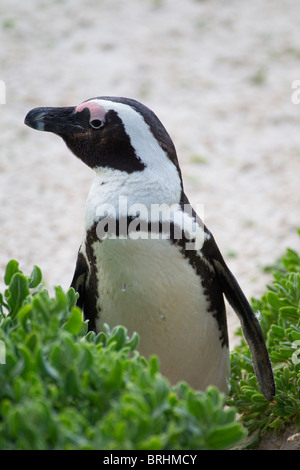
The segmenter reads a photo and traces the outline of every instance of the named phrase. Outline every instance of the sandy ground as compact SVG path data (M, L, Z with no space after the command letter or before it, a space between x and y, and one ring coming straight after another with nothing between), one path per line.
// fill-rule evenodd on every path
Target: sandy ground
M0 266L2 273L8 260L16 258L25 272L30 272L33 263L40 266L49 287L59 284L67 288L71 279L82 234L84 204L94 174L71 154L60 139L53 135L34 131L22 124L27 111L36 106L62 106L75 105L88 98L101 95L128 96L142 101L156 112L172 136L176 146L183 173L186 192L192 203L205 205L205 222L213 233L229 265L241 284L248 298L262 294L269 277L262 273L262 267L271 263L284 252L287 246L299 251L300 245L297 230L300 226L300 143L299 138L300 106L291 102L292 82L300 78L300 6L298 0L254 0L250 2L211 0L101 0L57 0L52 2L41 0L2 0L0 4L0 79L6 83L6 104L0 104L0 199L1 203ZM230 308L228 313L231 343L235 343L233 333L238 323Z

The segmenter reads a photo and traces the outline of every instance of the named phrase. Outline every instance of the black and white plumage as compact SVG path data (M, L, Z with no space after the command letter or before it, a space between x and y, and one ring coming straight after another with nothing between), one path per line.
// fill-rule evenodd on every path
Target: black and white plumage
M144 355L157 354L160 359L162 372L174 383L185 379L193 388L202 389L213 383L227 394L230 366L226 316L223 295L227 298L240 319L242 330L250 348L255 372L264 396L269 400L273 399L275 388L271 365L259 323L239 285L227 266L211 233L192 209L184 192L181 173L174 145L166 130L153 112L139 102L128 98L100 97L88 100L75 107L57 108L36 108L29 112L25 119L26 124L36 129L53 132L62 137L71 151L96 172L96 176L88 196L85 213L85 235L80 247L72 285L79 294L78 305L83 309L85 317L89 319L89 329L101 331L105 322L111 326L124 325L130 334L137 330L140 337L139 351ZM153 215L151 208L155 205L163 208L159 214ZM185 221L189 227L196 227L196 232L185 229ZM129 236L133 224L136 236ZM153 236L152 223L155 227L157 237ZM165 221L170 230L163 229ZM173 208L172 216L167 210Z

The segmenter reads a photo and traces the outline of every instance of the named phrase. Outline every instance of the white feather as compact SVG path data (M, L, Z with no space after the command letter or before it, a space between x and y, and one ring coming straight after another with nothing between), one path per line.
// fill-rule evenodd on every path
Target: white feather
M98 279L100 316L96 322L96 331L103 331L103 324L107 323L112 327L118 325L125 325L130 335L136 330L141 338L138 350L147 357L156 353L160 359L162 371L173 384L184 379L194 388L203 390L209 385L214 384L226 393L228 392L229 361L228 348L222 347L219 337L218 323L209 310L210 305L199 277L177 248L164 240L106 240L101 243L95 242L93 248L97 261L97 275Z

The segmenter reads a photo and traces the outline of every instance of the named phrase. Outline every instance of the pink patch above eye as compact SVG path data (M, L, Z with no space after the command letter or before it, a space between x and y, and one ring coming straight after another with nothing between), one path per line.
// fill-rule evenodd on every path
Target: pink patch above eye
M105 116L106 112L103 107L94 102L90 101L91 102L84 102L80 104L76 107L76 112L80 112L84 110L85 108L89 109L90 113L90 121L97 119L98 120L104 121Z

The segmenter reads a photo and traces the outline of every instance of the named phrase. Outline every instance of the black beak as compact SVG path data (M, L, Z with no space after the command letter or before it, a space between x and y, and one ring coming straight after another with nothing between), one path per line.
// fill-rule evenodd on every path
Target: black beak
M35 108L28 112L24 121L26 125L37 130L52 132L62 137L67 137L79 133L85 132L84 127L79 123L78 116L79 113L76 114L75 107L38 107L40 108Z

